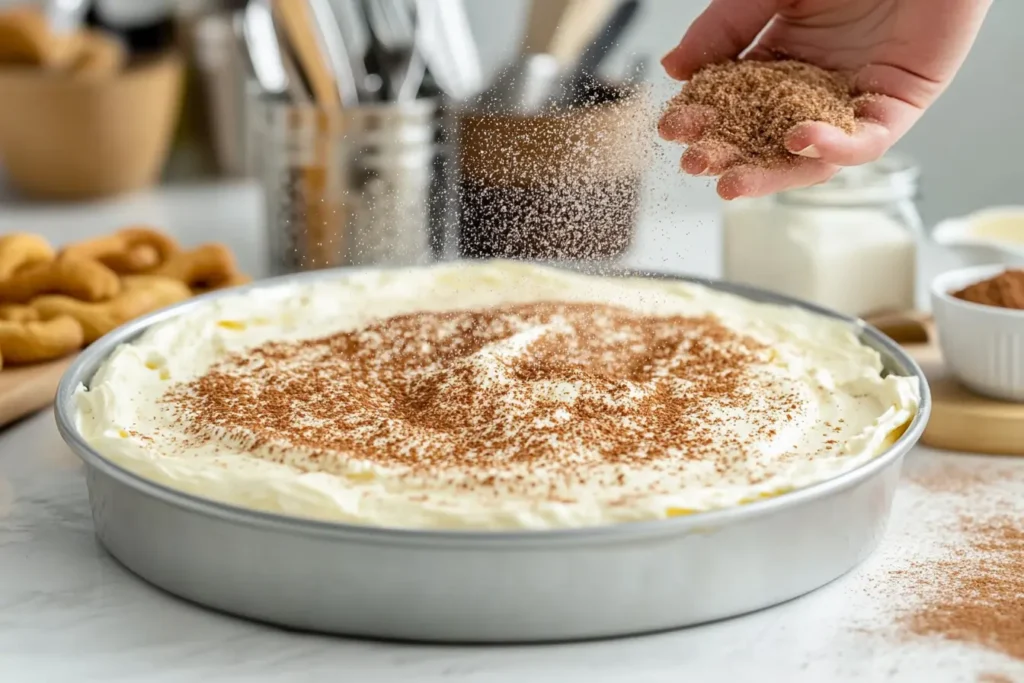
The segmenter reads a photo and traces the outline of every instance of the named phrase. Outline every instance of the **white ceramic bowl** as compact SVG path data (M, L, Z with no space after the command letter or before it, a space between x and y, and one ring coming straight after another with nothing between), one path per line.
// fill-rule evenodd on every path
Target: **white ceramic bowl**
M1024 206L999 206L978 211L966 216L948 219L938 224L931 233L932 240L948 250L959 267L978 266L988 264L1002 264L1024 268Z
M931 303L941 348L946 365L953 375L968 388L980 394L1007 401L1024 402L1024 310L1008 309L971 303L954 297L953 293L971 284L991 278L1006 270L1007 266L999 264L973 267L949 271L934 279L931 288Z

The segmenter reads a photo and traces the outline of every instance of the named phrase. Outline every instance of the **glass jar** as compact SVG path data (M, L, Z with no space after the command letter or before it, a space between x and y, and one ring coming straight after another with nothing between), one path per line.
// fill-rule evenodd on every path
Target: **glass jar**
M916 203L919 169L904 157L893 155L862 166L845 168L828 182L763 198L733 201L726 206L723 219L723 274L727 280L759 287L805 300L853 317L915 308L917 249L924 230Z

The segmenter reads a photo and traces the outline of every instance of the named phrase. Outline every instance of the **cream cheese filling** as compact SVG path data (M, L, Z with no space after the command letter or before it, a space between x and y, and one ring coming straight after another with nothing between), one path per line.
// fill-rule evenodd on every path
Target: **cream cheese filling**
M105 457L141 475L183 491L247 508L357 524L411 528L552 529L655 519L737 505L817 483L862 465L884 450L916 414L921 394L915 378L883 376L879 354L859 342L847 324L794 308L759 304L697 285L669 280L594 277L519 263L485 262L393 271L360 271L330 279L271 286L225 296L156 326L112 354L89 384L77 388L77 424L86 441ZM551 427L552 449L563 448L565 457L587 463L586 476L567 479L557 466L512 462L493 466L493 478L537 482L558 495L539 495L530 488L467 486L481 477L480 466L470 473L453 464L435 472L340 452L324 457L296 444L257 445L237 430L213 430L199 441L164 400L171 388L196 379L233 354L244 354L266 343L306 340L341 332L361 330L391 316L430 311L468 311L506 305L550 302L610 304L644 316L714 316L726 327L765 346L751 371L756 390L744 405L711 405L712 415L729 429L718 444L724 459L688 457L683 443L671 468L634 458L626 462L603 462L586 443L558 443L560 427L576 419L571 409L588 389L584 382L539 380L524 384L508 373L509 365L544 338L573 338L565 320L555 316L543 323L529 324L459 360L477 385L507 391L508 415L539 400L556 407L532 426ZM607 399L610 407L642 400L652 386L637 381ZM765 416L784 398L794 407L766 429ZM296 421L315 419L297 411Z

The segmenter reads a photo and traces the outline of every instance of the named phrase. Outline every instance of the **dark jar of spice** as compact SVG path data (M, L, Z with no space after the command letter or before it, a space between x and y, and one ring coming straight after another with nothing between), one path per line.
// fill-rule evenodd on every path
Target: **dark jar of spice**
M630 247L639 213L643 174L649 157L651 130L641 94L634 91L601 103L543 112L530 116L476 111L464 112L457 117L458 171L456 184L459 215L458 250L461 257L583 261L614 259Z

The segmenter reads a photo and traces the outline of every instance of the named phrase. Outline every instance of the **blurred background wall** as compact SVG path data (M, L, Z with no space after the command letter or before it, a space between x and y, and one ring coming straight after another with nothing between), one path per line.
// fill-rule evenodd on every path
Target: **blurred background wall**
M989 205L1024 202L1024 43L1019 32L1024 23L1024 0L996 0L975 47L953 86L898 147L916 159L924 169L921 208L927 223ZM649 55L648 79L654 84L659 101L671 96L676 86L663 75L656 60L669 49L708 2L701 0L646 0L642 14L610 63L612 69L624 69L632 56ZM465 0L486 71L493 72L514 54L525 18L526 0ZM684 204L698 210L715 206L717 200L709 181L674 175L676 151L669 149L657 162L664 167L653 170L651 176L665 180L657 184L666 191L685 193ZM25 0L0 0L0 6L18 4ZM141 4L166 0L133 0Z

